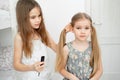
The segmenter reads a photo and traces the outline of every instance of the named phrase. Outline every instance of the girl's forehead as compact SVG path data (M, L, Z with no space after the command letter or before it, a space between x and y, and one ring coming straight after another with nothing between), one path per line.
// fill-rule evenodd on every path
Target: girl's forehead
M76 21L75 24L90 24L91 23L90 20L86 19L80 19Z
M34 7L29 13L29 14L33 14L40 13L40 9L38 7Z

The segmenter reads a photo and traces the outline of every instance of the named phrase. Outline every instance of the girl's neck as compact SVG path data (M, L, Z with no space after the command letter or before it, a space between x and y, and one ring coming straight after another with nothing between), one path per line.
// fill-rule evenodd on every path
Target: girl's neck
M72 42L78 45L84 45L89 42L87 40L85 41L80 41L76 39Z
M89 45L88 41L84 41L74 40L72 44L73 47L81 52L84 52L89 46Z
M41 39L41 38L35 31L32 35L32 39L35 40Z

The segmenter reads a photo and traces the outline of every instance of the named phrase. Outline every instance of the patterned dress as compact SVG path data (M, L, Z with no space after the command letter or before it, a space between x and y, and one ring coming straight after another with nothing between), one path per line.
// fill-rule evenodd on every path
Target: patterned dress
M73 74L81 80L88 80L92 71L92 69L89 63L90 59L91 49L92 51L91 47L91 43L89 41L89 46L84 52L80 52L80 51L72 47L72 42L68 42L70 43L67 43L67 46L69 50L68 58L66 67L67 71ZM70 80L66 78L65 78L62 80Z

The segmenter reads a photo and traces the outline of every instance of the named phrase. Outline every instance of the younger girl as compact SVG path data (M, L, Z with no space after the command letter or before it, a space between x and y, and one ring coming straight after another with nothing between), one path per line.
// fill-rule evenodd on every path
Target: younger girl
M91 18L90 17L90 16L85 13L78 13L73 16L71 21L72 31L74 33L75 37L76 38L72 41L65 44L65 38L66 30L64 29L61 34L60 36L59 45L59 50L57 58L56 70L58 71L65 77L64 80L99 80L101 75L102 75L102 71L103 71L101 58L100 51L97 40L95 28L93 27ZM89 36L91 39L91 41L88 40Z
M50 72L49 71L47 61L48 63L47 50L47 46L54 50L56 53L56 48L57 46L55 42L51 39L47 31L46 30L44 22L43 17L42 11L40 5L34 0L18 0L16 7L16 12L18 27L18 32L15 37L14 44L14 67L17 71L16 72L16 80L49 80L49 76ZM43 55L45 58L44 62L40 62Z

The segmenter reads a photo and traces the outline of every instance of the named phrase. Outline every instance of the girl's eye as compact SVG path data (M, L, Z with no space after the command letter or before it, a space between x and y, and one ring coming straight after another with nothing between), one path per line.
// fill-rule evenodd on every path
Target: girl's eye
M41 15L37 16L40 17L41 17Z
M85 29L89 29L87 26Z
M41 15L39 15L38 18L41 18Z
M85 29L91 29L89 27L85 27Z
M75 28L78 29L82 29L79 27Z
M34 16L29 17L32 19L33 19L36 17Z

